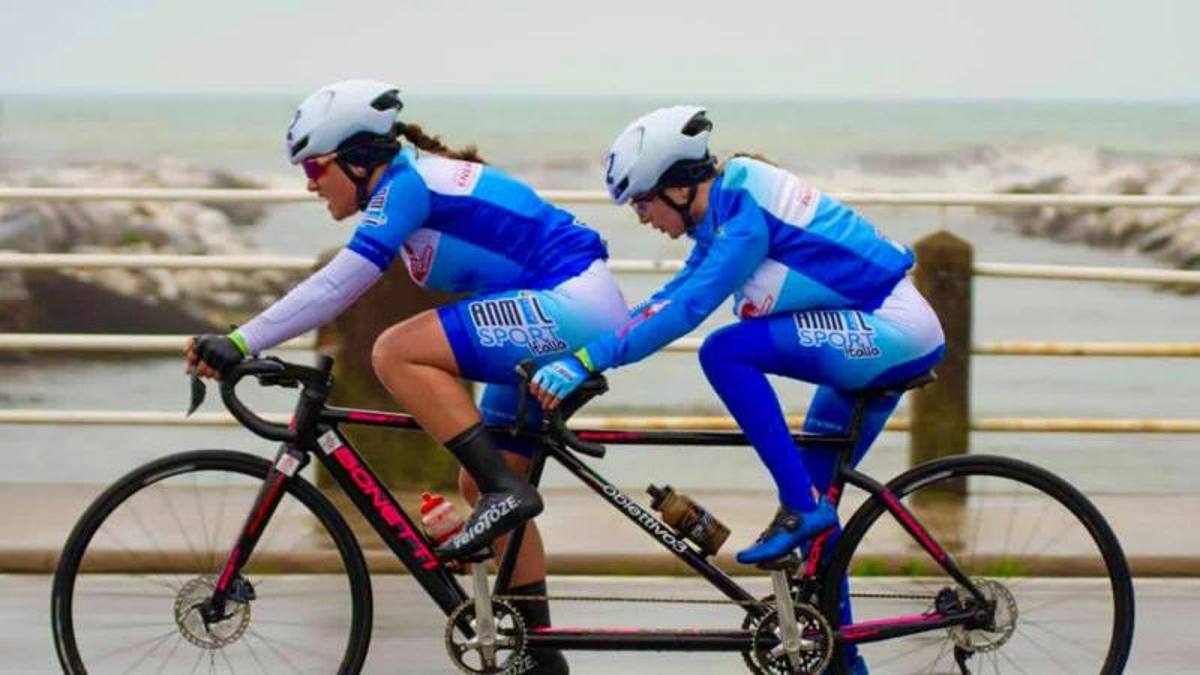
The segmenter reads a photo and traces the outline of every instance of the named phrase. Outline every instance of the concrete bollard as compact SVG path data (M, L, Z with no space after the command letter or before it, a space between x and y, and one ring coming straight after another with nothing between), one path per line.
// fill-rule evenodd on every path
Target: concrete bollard
M972 290L973 248L968 242L943 229L920 240L914 246L917 259L915 285L932 306L941 321L946 339L946 354L941 364L935 369L938 379L935 383L911 392L912 424L910 434L910 460L912 465L942 457L967 453L969 446L970 416L970 358L972 338ZM950 491L965 495L965 484L949 486Z
M372 347L378 335L392 325L417 314L453 300L454 296L427 290L414 284L402 263L397 262L377 283L334 321L319 330L318 349L335 357L335 384L330 401L333 405L391 411L398 411L397 403L376 378L371 362ZM457 485L458 464L447 450L425 433L361 427L347 425L342 428L355 447L361 451L371 466L390 487L432 487L448 489ZM331 485L328 477L322 473L318 478L323 487ZM321 256L320 265L332 257L332 252Z

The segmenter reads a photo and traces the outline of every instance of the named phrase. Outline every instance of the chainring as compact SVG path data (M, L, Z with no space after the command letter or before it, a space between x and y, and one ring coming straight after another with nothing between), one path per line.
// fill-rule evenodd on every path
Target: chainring
M448 617L445 632L445 645L452 661L462 672L474 675L494 675L515 672L523 660L526 650L526 628L523 619L514 606L503 600L492 599L492 610L497 630L496 657L494 665L486 665L477 637L468 637L462 627L468 627L473 634L476 629L476 610L474 600L468 599L459 605Z

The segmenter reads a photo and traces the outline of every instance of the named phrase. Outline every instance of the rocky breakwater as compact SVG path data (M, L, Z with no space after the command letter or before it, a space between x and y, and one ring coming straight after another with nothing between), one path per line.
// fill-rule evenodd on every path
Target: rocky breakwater
M141 270L119 269L92 270L65 270L0 272L0 331L170 333L221 330L268 305L295 281L296 274L275 271ZM255 247L240 227L254 223L264 214L264 206L186 202L99 201L95 202L13 202L0 205L0 250L34 253L98 253L227 255L255 253ZM0 175L0 185L13 187L196 188L257 188L263 185L250 177L199 168L173 161L162 161L155 165L94 164Z
M1148 255L1170 266L1187 269L1200 269L1200 209L1120 207L1104 208L1053 207L1052 206L997 210L1011 218L1012 225L1022 234L1090 245L1125 249ZM1200 195L1200 162L1182 159L1139 159L1096 151L1077 155L1069 162L1025 163L1023 177L1000 182L997 192L1027 194Z

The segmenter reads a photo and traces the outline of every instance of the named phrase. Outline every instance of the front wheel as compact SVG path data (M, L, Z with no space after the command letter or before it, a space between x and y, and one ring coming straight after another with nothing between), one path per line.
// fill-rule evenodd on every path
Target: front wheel
M961 456L922 464L894 479L888 487L975 584L992 608L992 624L985 627L956 626L857 646L868 667L889 672L958 672L957 659L965 659L972 672L1121 673L1128 657L1134 628L1134 596L1129 570L1120 545L1103 516L1083 494L1050 472L1020 460L986 456ZM888 513L881 499L871 498L850 518L829 562L822 592L821 609L837 628L842 611L839 582L848 571L854 624L916 616L931 611L940 593L942 604L977 602ZM833 672L847 673L853 648L840 647L833 660Z
M220 621L206 621L199 609L209 597L271 466L264 458L230 451L202 450L168 456L130 472L101 494L82 516L67 541L55 574L52 591L52 624L57 653L65 674L209 672L213 673L358 673L365 659L371 632L372 595L366 563L349 527L325 497L298 475L286 481L283 495L246 566L231 585L232 596Z

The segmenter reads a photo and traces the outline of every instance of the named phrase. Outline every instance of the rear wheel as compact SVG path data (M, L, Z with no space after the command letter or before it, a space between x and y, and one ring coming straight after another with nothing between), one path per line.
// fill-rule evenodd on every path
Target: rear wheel
M958 626L857 646L869 667L891 672L958 672L955 658L969 654L968 665L975 672L1082 673L1121 673L1128 657L1134 628L1134 598L1130 574L1121 547L1104 518L1084 495L1057 476L1026 462L1001 457L965 456L925 463L896 478L887 486L974 582L994 609L992 625L973 630ZM926 553L886 510L881 499L869 499L850 519L829 563L820 607L836 627L839 623L839 580L849 570L854 624L931 612L936 597L966 606L977 601ZM846 650L840 648L833 661L834 672L848 673Z
M134 470L105 491L85 512L68 539L55 574L52 592L52 623L57 651L64 672L75 674L194 672L227 673L358 673L366 656L371 632L372 598L367 568L360 549L345 521L319 491L297 475L287 481L280 501L245 568L232 584L232 597L219 621L205 621L199 609L209 597L271 466L264 458L231 451L203 450L169 456Z

